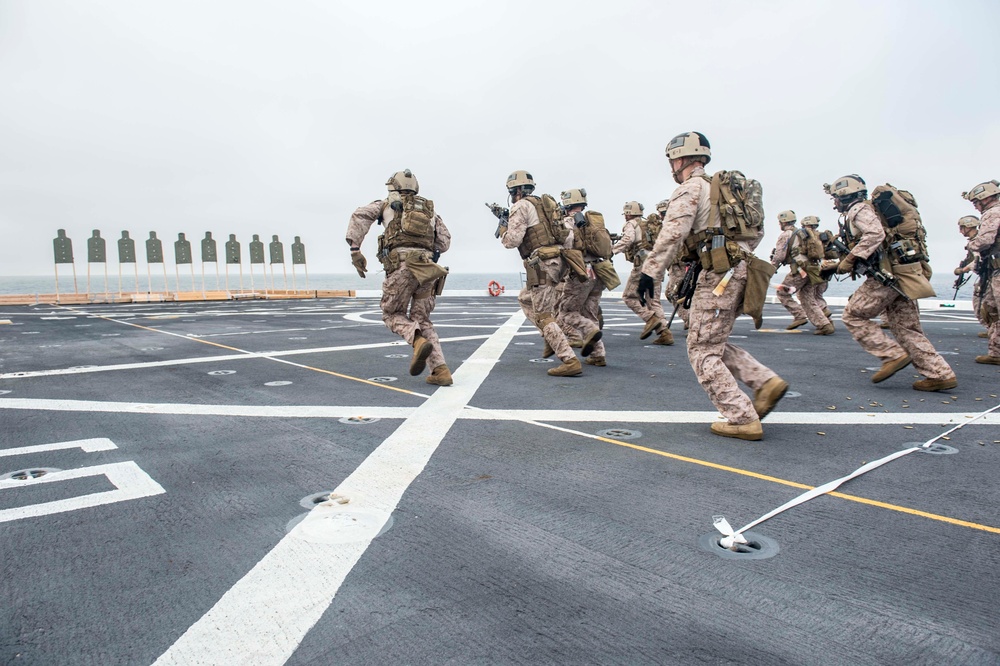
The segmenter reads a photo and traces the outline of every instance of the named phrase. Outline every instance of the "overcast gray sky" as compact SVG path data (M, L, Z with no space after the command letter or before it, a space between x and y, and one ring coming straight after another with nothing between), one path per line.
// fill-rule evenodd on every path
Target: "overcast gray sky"
M682 131L701 130L713 143L710 170L739 168L762 183L769 230L763 246L773 246L779 210L819 215L824 228L836 226L836 214L820 185L847 173L858 172L872 186L887 181L915 193L929 234L935 270L950 271L965 254L955 221L976 211L958 195L980 181L1000 177L996 3L934 1L614 2L272 2L0 0L0 275L52 274L52 239L62 227L73 240L78 267L86 266L86 240L96 228L109 240L109 262L118 264L113 242L124 228L141 241L152 229L168 246L182 231L191 239L235 233L245 248L252 234L279 235L286 245L298 234L306 242L310 273L351 272L344 231L353 208L383 196L389 174L410 167L452 231L454 243L444 262L457 272L517 272L520 260L493 238L494 220L482 203L506 201L505 178L513 169L528 169L547 193L580 186L617 232L624 201L637 198L649 209L675 189L664 153L665 142ZM375 238L371 234L362 250L374 262Z

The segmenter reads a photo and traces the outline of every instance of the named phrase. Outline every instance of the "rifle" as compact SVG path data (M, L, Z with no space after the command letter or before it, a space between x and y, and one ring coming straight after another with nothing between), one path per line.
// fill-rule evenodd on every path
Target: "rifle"
M680 307L690 308L691 302L702 267L700 261L694 261L686 263L684 277L676 294L676 300L674 309L667 324L666 328L669 329Z
M610 238L612 242L612 243L616 243L620 241L622 236L619 234L609 233Z
M955 292L952 300L956 300L960 289L968 282L971 277L970 273L964 273L957 276L957 277L953 285Z
M509 209L502 207L495 203L491 204L487 203L485 204L499 221L495 233L495 238L500 238L504 230L507 228L509 220Z
M872 253L867 259L857 258L852 273L852 277L856 277L859 274L873 279L883 285L892 289L905 298L910 299L898 286L898 280L892 275L882 270L879 266L881 258L881 248ZM834 248L844 256L850 253L850 249L838 239L830 241Z

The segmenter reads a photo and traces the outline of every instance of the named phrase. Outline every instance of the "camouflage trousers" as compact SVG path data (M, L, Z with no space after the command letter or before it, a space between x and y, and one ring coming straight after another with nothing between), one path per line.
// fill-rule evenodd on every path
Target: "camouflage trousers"
M807 318L805 311L793 294L789 292L787 288L793 288L797 294L803 280L797 272L790 270L780 285L786 288L781 289L777 289L777 297L779 302L792 316L794 320L806 320Z
M981 323L987 327L988 333L988 355L1000 357L1000 320L998 316L1000 312L1000 269L994 269L993 273L989 280L985 294L978 304L974 302L974 306ZM986 317L981 316L982 310L986 310Z
M843 322L854 338L864 350L878 358L883 362L901 356L904 352L910 355L913 366L929 379L942 379L954 375L952 369L924 334L920 323L917 303L900 295L894 290L871 279L866 279L850 298L843 314ZM895 340L887 336L875 320L883 312Z
M382 286L381 308L383 321L388 328L412 345L417 331L432 344L432 351L427 360L427 367L431 369L445 363L438 336L430 319L436 300L434 293L435 281L420 286L404 260L397 269L387 276Z
M746 265L744 261L737 268L721 296L715 296L712 292L721 280L722 275L712 272L702 272L692 300L690 327L687 337L688 357L697 379L718 411L732 424L747 424L758 419L750 397L739 388L737 380L756 390L761 388L767 381L777 375L741 348L729 343L728 339L737 316L741 313L746 282Z
M542 276L541 284L535 285L526 284L518 294L518 301L525 316L538 327L544 339L554 351L557 357L565 363L576 357L556 319L559 298L558 287L566 271L566 265L560 256L555 258L541 261L538 268Z
M812 285L807 277L803 277L795 271L790 273L781 284L793 287L798 295L801 305L799 309L810 323L817 328L821 328L831 323L823 312L826 302L822 299L817 289L821 286L826 287L826 282ZM782 301L786 308L795 315L791 307ZM779 302L782 298L783 290L778 290ZM802 319L797 315L795 319ZM794 298L789 295L785 298Z
M661 291L662 281L654 278L654 294L652 299L647 298L647 305L641 305L638 295L638 283L642 274L641 267L634 267L625 283L622 292L622 302L645 322L655 317L664 318L664 313L661 303Z
M594 276L588 267L588 280L580 282L572 274L561 284L561 294L557 319L563 331L575 331L579 337L585 338L599 328L598 308L601 294L605 285ZM605 357L605 349L603 340L597 342L592 353L599 357Z
M824 297L824 295L829 285L829 278L822 283L815 285L815 292L817 303L821 310L828 309L828 304Z

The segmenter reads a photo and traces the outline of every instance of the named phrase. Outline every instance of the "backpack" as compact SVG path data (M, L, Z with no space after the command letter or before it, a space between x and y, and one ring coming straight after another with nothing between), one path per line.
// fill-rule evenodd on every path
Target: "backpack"
M394 215L392 220L387 223L383 243L386 250L391 250L397 247L419 247L424 249L433 250L435 233L435 217L433 201L411 193L401 194L402 212ZM388 204L388 200L383 206L383 211Z
M764 214L762 200L762 187L758 181L746 178L742 172L734 170L717 172L710 178L703 176L710 184L710 213L709 226L721 228L727 239L735 241L756 241L764 235Z
M816 261L823 260L825 253L825 247L818 233L814 229L807 227L803 227L796 233L801 233L804 237L799 239L804 240L804 253L809 260Z
M639 241L642 243L642 249L652 249L661 230L663 225L662 218L656 213L652 213L644 219L640 219L639 226L642 236Z
M564 225L560 204L550 194L542 194L541 196L533 195L529 195L526 197L534 206L540 221L545 224L554 240L555 244L561 245L566 241L569 231Z
M587 211L583 214L588 222L585 226L577 228L574 233L574 244L575 248L603 260L610 258L612 254L612 244L609 233L606 228L603 215L595 211Z
M898 189L889 183L875 187L871 196L872 205L886 232L885 244L894 263L906 264L929 260L926 242L926 233L913 195L907 191Z

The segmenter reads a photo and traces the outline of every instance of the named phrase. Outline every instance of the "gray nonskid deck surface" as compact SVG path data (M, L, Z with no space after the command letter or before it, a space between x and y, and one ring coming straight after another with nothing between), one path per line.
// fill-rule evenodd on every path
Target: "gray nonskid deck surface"
M33 481L0 481L0 664L278 663L303 664L622 663L881 664L1000 663L998 614L1000 551L1000 417L969 418L999 404L1000 370L972 362L986 348L971 312L924 312L924 330L958 373L959 387L943 394L912 391L913 367L876 386L869 381L877 361L857 347L838 319L831 338L784 330L790 319L782 308L768 305L762 332L741 317L732 339L789 381L791 392L766 421L763 442L729 440L708 434L715 412L689 367L679 320L673 348L639 341L642 322L618 302L603 302L608 365L568 379L546 377L539 334L525 321L516 332L503 326L520 318L514 298L441 297L434 318L457 386L437 389L408 374L409 349L382 325L377 300L2 308L0 331L0 471L53 470ZM345 565L337 545L316 544L317 561L287 531L307 512L303 498L349 486L352 512L397 482L403 492L383 532L359 548L356 562ZM781 549L768 559L726 559L703 547L717 513L739 528L811 488L848 474L863 464L935 437L960 422L970 423L940 442L958 450L952 455L910 454L752 528ZM362 473L389 445L407 453L400 431L431 456L411 481ZM120 485L135 492L92 507L87 501ZM466 395L461 378L483 382Z

